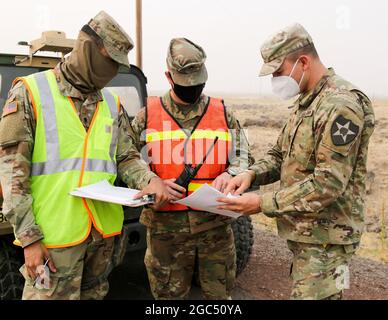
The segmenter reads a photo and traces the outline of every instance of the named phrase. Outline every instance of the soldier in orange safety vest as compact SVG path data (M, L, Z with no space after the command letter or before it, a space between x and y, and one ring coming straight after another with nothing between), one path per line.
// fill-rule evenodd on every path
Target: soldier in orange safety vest
M231 225L232 219L179 205L173 202L191 194L205 184L211 185L222 192L233 176L246 169L251 161L246 138L236 118L225 106L223 100L209 97L202 93L208 77L205 65L206 55L201 47L186 39L180 38L171 41L168 51L166 76L172 88L162 97L150 97L146 107L142 109L132 123L134 135L133 139L154 173L164 180L170 194L170 203L157 211L145 209L140 220L148 229L147 237L148 245L145 261L152 291L155 299L182 299L187 297L190 291L195 267L198 266L200 284L205 299L230 299L236 272L236 253ZM190 172L195 174L187 176Z

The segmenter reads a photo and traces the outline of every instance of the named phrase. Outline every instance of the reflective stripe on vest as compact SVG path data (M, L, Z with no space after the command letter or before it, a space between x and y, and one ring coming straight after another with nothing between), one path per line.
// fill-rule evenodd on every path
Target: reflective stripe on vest
M147 133L146 140L147 143L158 141L169 140L183 140L187 139L187 134L181 130L171 131L159 132ZM197 130L192 134L191 139L193 140L204 139L208 139L213 140L218 137L219 141L232 141L232 137L230 133L221 131L201 130Z
M190 184L187 191L187 196L193 193L206 183L211 184L213 180L225 171L229 165L228 160L229 153L232 149L232 136L229 130L226 118L225 107L222 100L211 98L203 116L192 133L188 132L180 127L176 121L166 109L161 99L153 97L148 99L147 108L147 127L146 131L147 153L145 156L148 158L151 168L157 175L163 179L169 179L178 178L183 171L185 161L183 156L184 152L184 146L186 146L186 162L195 166L202 162L203 158L207 153L214 143L215 139L218 138L217 144L205 162L195 178ZM158 211L163 212L171 212L186 211L190 209L180 205L173 204L169 204ZM192 211L196 208L190 208Z
M67 171L76 170L80 171L82 169L83 159L81 158L73 158L75 159L53 160L48 162L40 163L33 163L32 169L31 176L39 176L65 172ZM117 174L117 167L115 163L111 161L91 159L86 159L85 171L94 172L107 172L113 174Z
M33 210L36 222L40 227L44 236L43 242L47 248L62 248L75 246L84 242L89 236L92 226L102 234L104 238L110 237L121 233L124 217L122 207L118 205L74 197L68 194L77 187L88 185L107 179L112 185L117 178L116 157L118 134L119 98L107 90L103 90L104 100L98 103L90 128L86 131L80 120L71 99L62 95L58 86L55 75L51 70L15 80L24 83L30 95L34 108L36 120L35 140L32 158L31 191L33 199Z
M38 73L34 75L39 89L42 112L44 120L46 143L47 161L43 163L33 163L31 176L36 176L45 175L75 170L81 170L83 159L81 158L69 159L60 160L59 137L55 112L53 112L54 102L52 93L45 73ZM108 172L113 174L117 174L117 167L115 161L108 161L88 159L84 170L94 172ZM111 115L114 119L118 119L118 108L114 97L109 90L104 89L103 92L104 97L109 107ZM112 140L110 151L111 159L114 159L117 146L117 141L118 133L117 126L113 125Z

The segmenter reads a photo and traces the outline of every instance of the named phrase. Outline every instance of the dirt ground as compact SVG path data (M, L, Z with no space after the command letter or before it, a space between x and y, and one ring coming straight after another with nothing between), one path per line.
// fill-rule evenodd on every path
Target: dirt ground
M359 251L352 264L352 287L346 294L346 299L388 299L388 209L388 171L386 171L388 160L386 153L388 149L388 101L374 101L374 107L376 115L376 130L371 140L370 147L368 168L369 172L366 181L368 190L366 216L366 228ZM238 281L238 287L249 295L257 299L288 299L290 288L289 272L291 256L284 241L280 240L277 236L276 224L274 220L259 215L254 217L256 242L251 261L247 269ZM256 159L260 159L275 142L290 111L287 105L279 101L270 99L244 98L226 98L226 104L232 108L239 119L241 124L246 130L253 154ZM263 192L276 189L278 184L263 187Z
M255 243L252 255L248 266L241 276L237 279L236 294L234 298L248 297L255 300L288 300L291 292L290 268L292 260L292 255L288 249L286 242L272 233L265 231L255 230ZM345 295L345 300L388 300L388 265L380 263L367 259L359 257L355 257L352 261L350 268L351 272L351 285L350 290L346 290Z
M292 256L287 247L286 242L273 233L255 228L255 242L250 261L247 267L239 277L232 295L233 300L288 300L291 289L289 274ZM110 291L106 299L111 300L152 300L147 274L143 263L145 251L138 251L129 254L124 264L114 270L110 277ZM352 300L388 300L388 266L365 258L355 257L351 265L351 289L345 292L345 299ZM190 300L202 300L200 287L193 286L190 296Z

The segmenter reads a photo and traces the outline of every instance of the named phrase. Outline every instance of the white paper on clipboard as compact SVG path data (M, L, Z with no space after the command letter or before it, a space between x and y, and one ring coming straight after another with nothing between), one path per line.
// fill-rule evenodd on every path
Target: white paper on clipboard
M91 185L75 189L75 190L70 193L72 196L84 198L118 204L130 207L137 207L144 206L150 203L140 200L133 200L134 196L138 194L141 191L131 189L112 186L106 179L104 181Z

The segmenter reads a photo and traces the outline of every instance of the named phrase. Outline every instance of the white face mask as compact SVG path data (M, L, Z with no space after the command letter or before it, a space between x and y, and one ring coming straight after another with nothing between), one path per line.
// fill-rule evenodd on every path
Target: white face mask
M300 86L303 80L304 80L305 73L304 71L300 81L299 84L296 81L292 76L293 72L294 72L298 62L299 62L299 58L295 64L289 76L285 76L273 77L272 80L272 85L273 93L278 96L282 99L284 100L288 100L294 97L299 94L300 94Z

